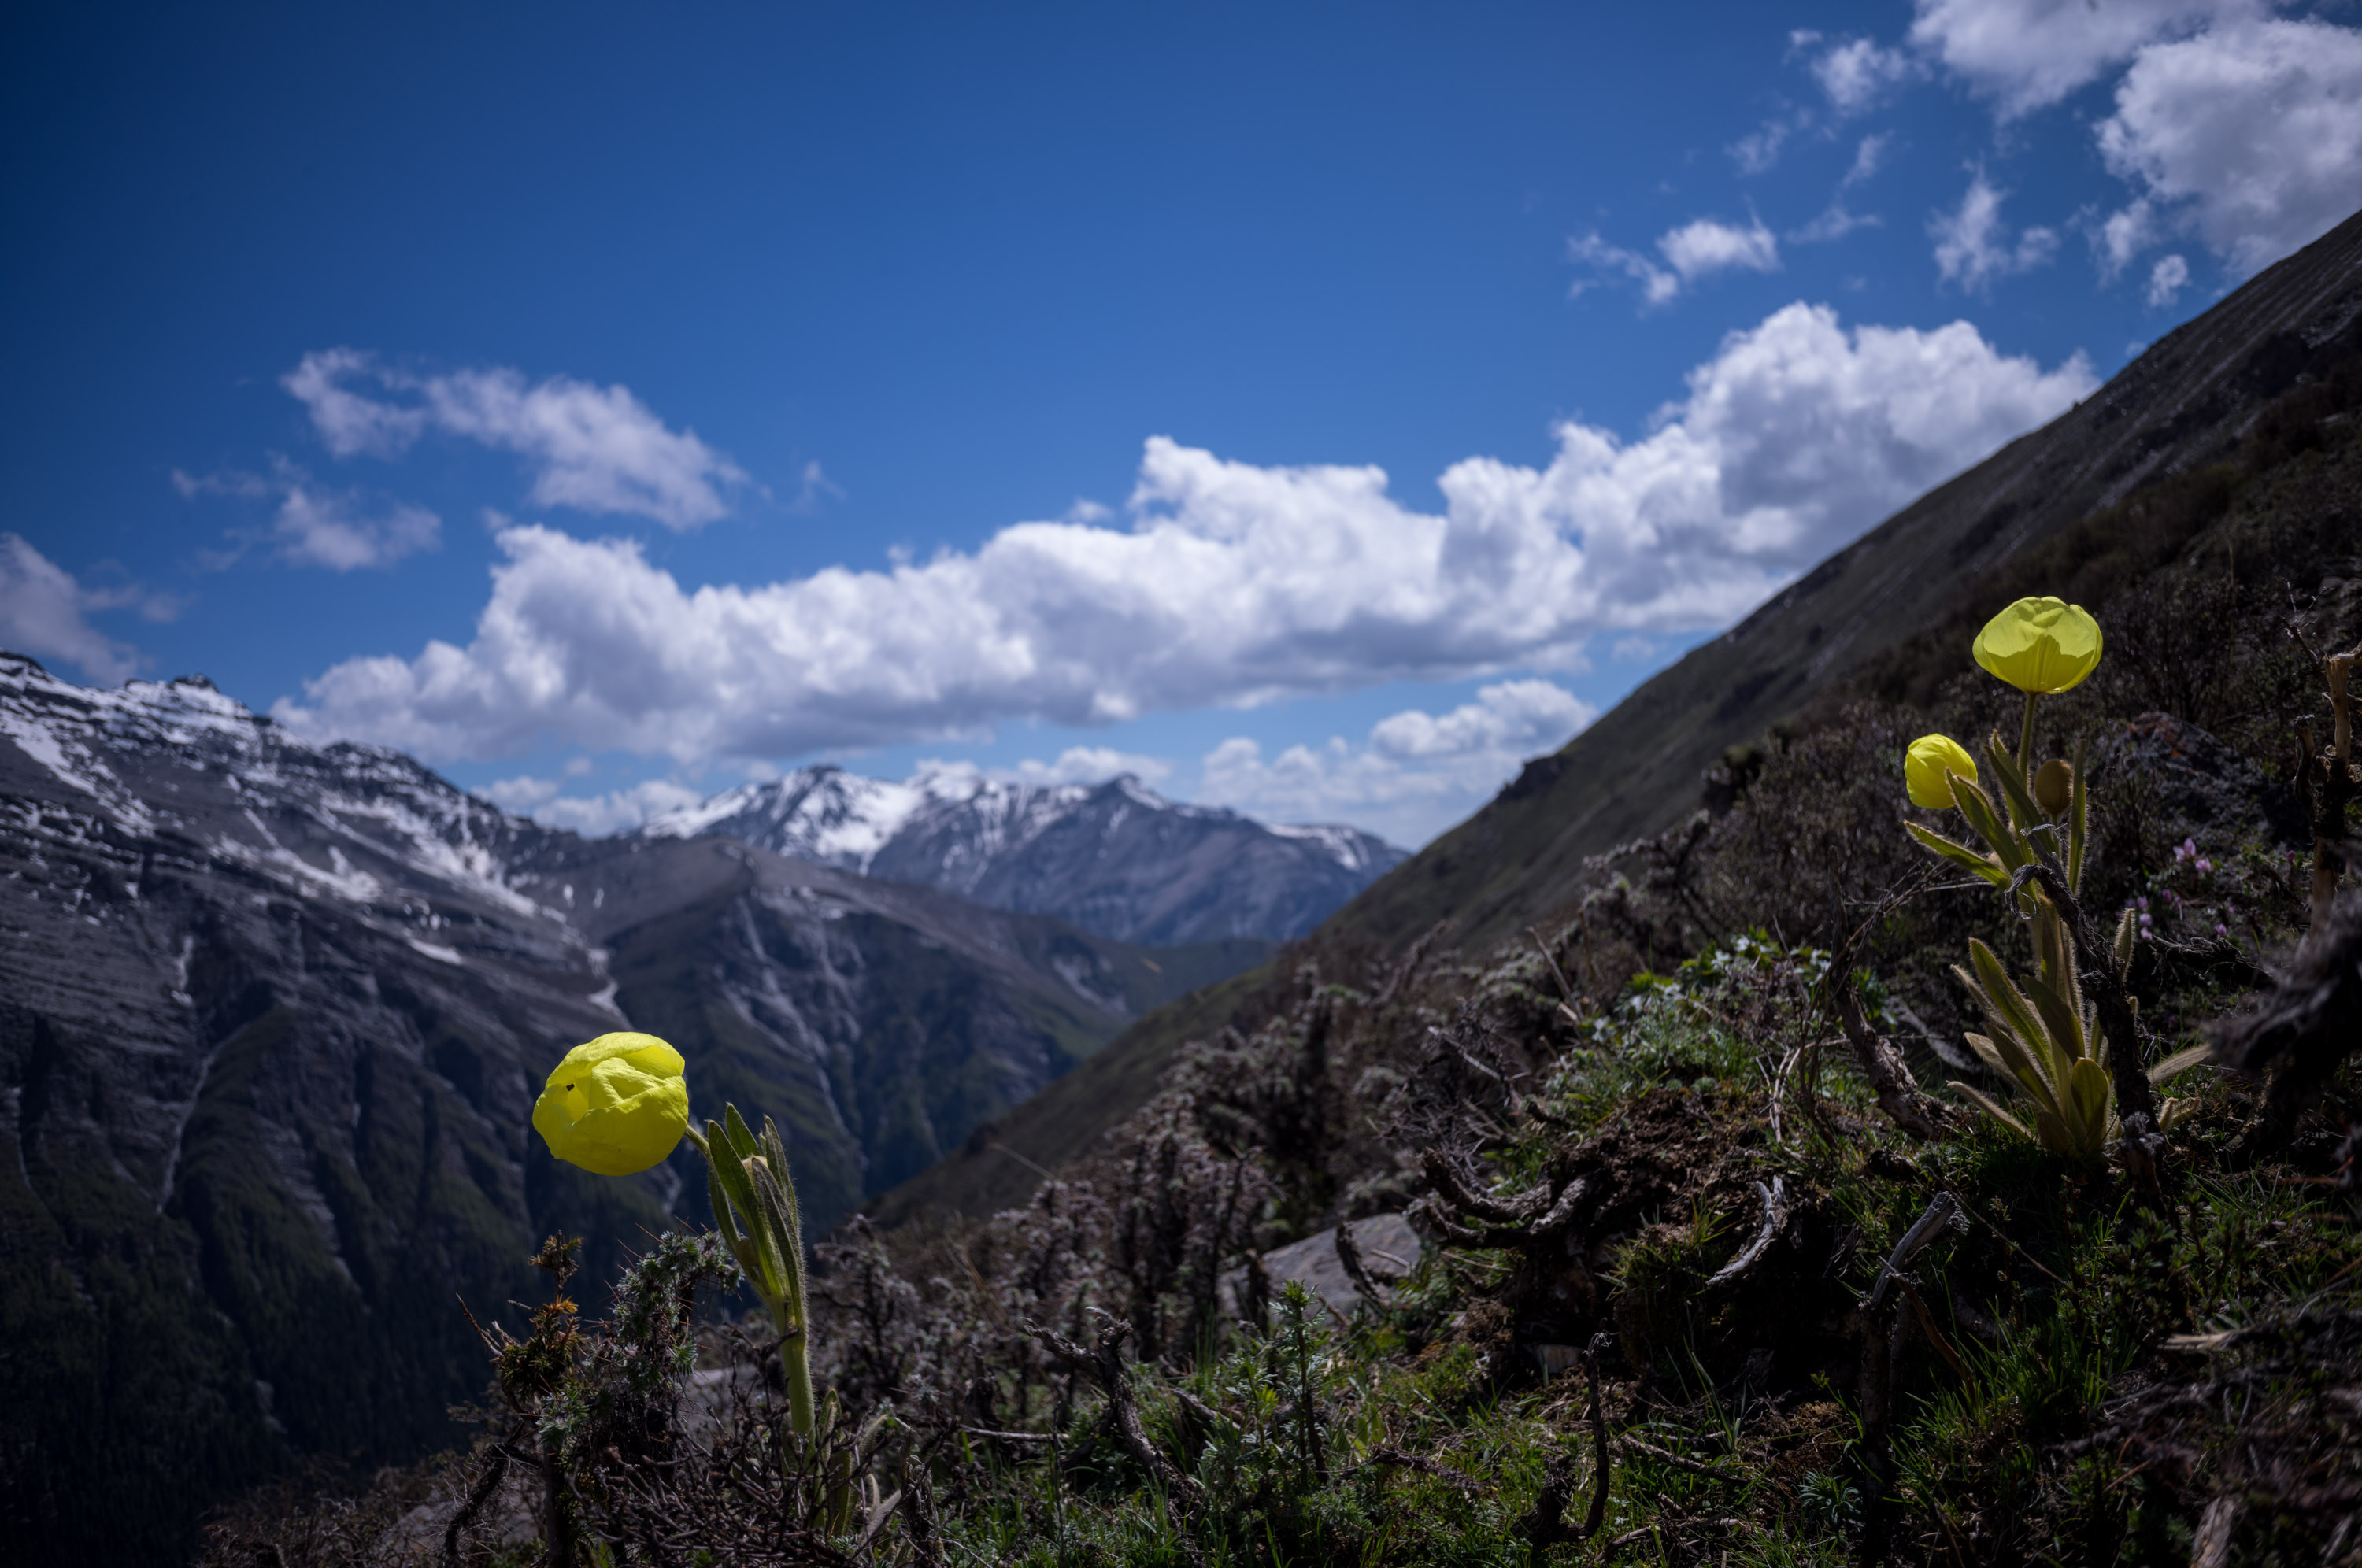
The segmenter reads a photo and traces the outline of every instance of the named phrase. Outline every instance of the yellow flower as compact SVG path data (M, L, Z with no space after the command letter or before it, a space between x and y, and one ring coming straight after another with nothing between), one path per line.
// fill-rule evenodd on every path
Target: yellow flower
M1946 735L1937 734L1921 737L1908 747L1905 762L1906 787L1913 803L1930 809L1948 808L1956 804L1950 777L1957 774L1975 782L1979 776L1975 762L1964 748Z
M647 1170L665 1160L680 1140L688 1122L688 1103L683 1058L666 1041L642 1032L612 1032L572 1049L551 1073L533 1111L532 1123L557 1156L599 1175L622 1176Z
M2102 628L2087 612L2052 597L2020 599L1989 622L1973 642L1973 655L1980 665L2001 680L2032 694L2055 694L2072 689L2089 676L2100 661L2103 650Z

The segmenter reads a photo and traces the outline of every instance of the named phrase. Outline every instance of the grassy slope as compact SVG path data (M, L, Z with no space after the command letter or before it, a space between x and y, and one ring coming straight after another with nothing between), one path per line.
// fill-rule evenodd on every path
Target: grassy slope
M970 1139L967 1146L870 1202L865 1209L877 1222L890 1227L930 1214L985 1215L1024 1202L1040 1180L1040 1170L1058 1167L1085 1152L1099 1136L1146 1101L1180 1043L1217 1031L1273 980L1276 966L1267 966L1202 988L1139 1021L1090 1059Z
M1579 886L1586 857L1674 825L1699 806L1702 775L1731 746L1750 741L1940 627L1954 631L1988 611L1993 585L2143 486L2220 457L2260 408L2323 360L2352 351L2362 304L2362 214L2162 339L2092 398L1915 502L1822 564L1733 629L1653 678L1558 753L1535 761L1483 810L1386 875L1337 913L1310 940L1316 948L1396 951L1444 919L1464 951L1482 952L1564 907ZM1276 965L1142 1019L1090 1065L1001 1119L997 1140L1046 1169L1075 1157L1144 1101L1180 1043L1218 1030L1243 1002L1268 998L1281 972ZM1038 1177L1006 1154L971 1149L954 1155L870 1205L880 1220L895 1224L933 1210L980 1215L1022 1200Z
M1536 762L1496 801L1373 886L1323 927L1323 937L1363 937L1398 946L1448 915L1468 949L1489 947L1565 902L1587 856L1673 825L1699 805L1701 775L1732 745L1750 741L1930 624L1961 620L1963 591L2164 474L2213 459L2262 404L2286 390L2334 344L2310 349L2294 329L2321 323L2350 328L2362 302L2362 215L2158 342L2093 397L1916 502L1825 562L1731 631L1661 673L1554 756Z

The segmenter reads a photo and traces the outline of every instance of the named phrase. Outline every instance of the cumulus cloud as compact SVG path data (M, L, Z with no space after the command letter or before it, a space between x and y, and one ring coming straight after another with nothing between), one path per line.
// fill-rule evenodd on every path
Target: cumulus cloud
M2163 308L2170 305L2189 281L2191 273L2185 259L2177 253L2161 258L2153 267L2146 291L2146 301L2150 308Z
M996 770L1000 776L1016 782L1039 785L1099 784L1127 774L1153 786L1172 775L1175 767L1168 759L1098 746L1074 746L1065 749L1053 761L1027 758L1006 769Z
M439 547L441 521L436 513L392 501L371 508L357 493L321 488L300 468L280 458L269 476L236 471L199 477L174 470L171 481L185 500L205 493L278 502L269 530L233 530L236 548L206 554L207 565L226 568L253 545L267 545L291 564L323 567L339 572L388 566L405 556Z
M1909 40L1994 102L2001 117L2014 118L2052 104L2130 61L2151 42L2192 33L2212 23L2262 15L2268 8L2264 0L1918 0Z
M668 780L647 780L627 788L592 796L566 795L562 780L521 776L494 782L480 791L505 811L532 818L546 826L574 831L587 837L602 837L636 826L659 814L697 803L705 798L700 791Z
M1730 270L1774 271L1780 265L1776 237L1758 218L1743 227L1712 219L1698 219L1666 233L1656 243L1663 266L1640 254L1610 245L1595 233L1570 242L1571 258L1604 271L1619 271L1640 282L1648 304L1668 304L1683 287L1715 272ZM1579 280L1570 292L1577 296L1595 283L1596 280Z
M2098 126L2098 144L2111 171L2134 184L2142 195L2109 222L2106 255L2118 268L2155 235L2154 207L2173 207L2217 255L2243 273L2260 269L2317 237L2351 213L2362 195L2362 30L2309 19L2235 23L2141 50L2116 89L2114 112Z
M281 384L305 405L316 432L334 456L397 457L430 431L451 436L519 456L533 474L532 501L592 513L644 516L675 531L691 529L726 514L723 491L746 480L735 465L688 430L673 432L621 384L602 388L558 375L531 384L515 370L490 367L425 376L387 365L372 354L342 348L307 354ZM814 501L825 480L815 464L806 470L806 494Z
M1925 74L1924 64L1904 50L1882 46L1865 37L1834 42L1813 52L1809 68L1837 116L1847 118L1872 109L1890 90Z
M91 612L120 607L127 601L124 594L90 591L17 533L0 533L0 647L38 657L71 661L94 680L112 683L127 679L137 668L136 649L101 632L87 619Z
M2001 207L2007 193L1993 186L1980 169L1976 171L1959 207L1932 217L1928 232L1936 243L1935 255L1942 279L1970 293L1985 293L1994 280L2033 270L2047 261L2057 250L2058 236L2050 227L2029 226L2012 242L2009 227L2002 219Z
M1266 760L1258 743L1242 736L1224 741L1203 758L1200 798L1280 822L1351 821L1398 843L1418 845L1467 814L1517 773L1526 757L1555 750L1596 717L1597 709L1549 680L1529 679L1485 686L1473 701L1439 715L1411 709L1381 720L1359 745L1333 736L1325 746L1295 745Z
M1095 725L1146 712L1575 664L1594 635L1719 627L1904 502L2065 408L2096 383L2081 357L2051 370L1999 353L1966 321L1932 330L1842 326L1832 309L1798 303L1727 338L1639 440L1569 421L1545 467L1473 457L1440 476L1441 513L1407 506L1374 467L1256 467L1157 437L1148 441L1123 528L1072 520L1006 526L977 549L757 585L684 586L627 539L579 540L544 526L502 527L491 596L468 646L433 641L416 657L359 657L333 667L274 712L300 733L368 737L437 758L509 755L548 741L680 758L781 756L958 734L1005 718Z

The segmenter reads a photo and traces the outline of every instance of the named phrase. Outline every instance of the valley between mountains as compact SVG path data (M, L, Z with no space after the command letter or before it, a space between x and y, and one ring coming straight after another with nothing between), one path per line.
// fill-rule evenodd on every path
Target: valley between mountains
M1716 935L1714 921L1673 907L1685 854L1753 819L1749 779L1781 777L1794 810L1727 854L1748 876L1738 921L1834 949L1861 920L1824 864L1867 832L1808 835L1872 796L1880 842L1890 839L1901 741L1959 690L1962 647L1996 604L2049 592L2095 607L2109 628L2111 663L2081 695L2099 778L2144 744L2143 777L2225 748L2201 725L2242 726L2257 756L2285 735L2271 680L2282 641L2259 605L2287 603L2346 640L2361 624L2362 215L2166 337L2093 397L1918 500L1670 668L1415 857L1340 830L1285 832L1160 801L1131 780L1053 794L942 777L885 786L822 768L733 793L624 838L590 842L502 813L391 751L301 744L198 679L95 691L0 660L0 1523L22 1538L157 1560L185 1549L202 1508L306 1457L409 1459L455 1437L447 1408L484 1387L484 1350L453 1297L489 1319L535 1295L523 1260L552 1231L584 1236L583 1278L607 1281L634 1242L705 1208L690 1154L630 1180L599 1180L554 1163L526 1125L540 1072L568 1044L627 1024L666 1034L688 1056L691 1103L778 1116L813 1237L859 1203L883 1226L1014 1209L1135 1116L1206 1106L1289 1129L1262 1141L1298 1202L1285 1222L1301 1234L1447 1181L1375 1139L1374 1109L1488 986L1527 1048L1570 1049L1573 1000L1606 1007L1633 970L1672 967ZM2198 831L2129 785L2108 808L2125 889ZM1487 1298L1448 1320L1467 1354L1518 1346L1510 1308ZM1507 1081L1472 1055L1437 1051L1452 1116ZM1332 1002L1373 1017L1365 1064L1329 1027ZM1695 1177L1685 1133L1661 1127L1643 1143ZM1725 1091L1686 1069L1649 1103ZM1577 992L1598 916L1610 962ZM1527 1325L1563 1350L1560 1306Z
M0 655L0 1487L11 1519L102 1507L177 1540L190 1508L297 1455L400 1456L448 1436L445 1408L479 1391L481 1353L458 1300L489 1320L528 1292L524 1257L553 1230L594 1237L585 1264L605 1275L633 1241L705 1209L682 1159L630 1181L600 1181L551 1160L528 1124L544 1072L570 1045L618 1028L662 1033L687 1055L694 1104L778 1118L815 1234L869 1196L923 1171L1156 1008L1262 961L1401 856L1352 830L1274 831L1231 812L1175 805L1125 778L1097 788L1032 789L969 778L900 787L817 769L737 792L629 837L589 841L504 813L395 752L302 743L198 678L91 690Z

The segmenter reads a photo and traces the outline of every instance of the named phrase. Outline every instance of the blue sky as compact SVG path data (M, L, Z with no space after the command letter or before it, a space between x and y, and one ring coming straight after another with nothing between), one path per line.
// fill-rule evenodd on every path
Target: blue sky
M302 731L401 745L505 803L592 830L765 771L828 756L886 777L941 759L1038 778L1140 769L1166 791L1286 820L1348 820L1419 844L1644 677L1924 489L2057 413L2241 279L2342 219L2362 187L2362 39L2349 8L2125 0L1926 0L1863 6L288 7L15 8L0 28L8 247L0 253L0 642L94 683L198 671Z

